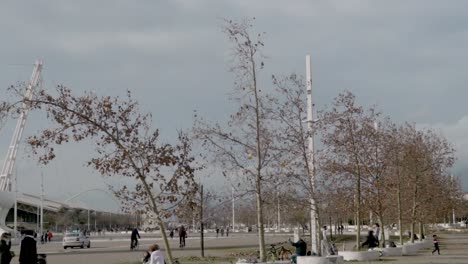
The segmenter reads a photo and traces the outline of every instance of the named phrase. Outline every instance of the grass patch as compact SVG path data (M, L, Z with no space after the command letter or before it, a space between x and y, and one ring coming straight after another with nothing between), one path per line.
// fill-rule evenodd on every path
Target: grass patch
M346 234L348 235L333 235L333 240L331 240L335 243L340 243L348 241L352 241L355 240L356 236L357 235L350 235Z

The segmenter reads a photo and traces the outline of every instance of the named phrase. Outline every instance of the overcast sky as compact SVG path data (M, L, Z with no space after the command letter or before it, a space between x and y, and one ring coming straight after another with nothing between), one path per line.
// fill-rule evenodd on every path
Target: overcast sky
M411 1L303 0L278 1L232 0L204 0L130 1L126 0L36 1L4 0L0 5L0 86L2 94L9 85L29 79L34 61L38 58L44 59L43 79L45 88L51 88L60 83L79 91L92 90L99 94L123 95L128 88L141 103L143 111L152 112L155 125L163 130L163 134L169 141L175 130L191 126L193 110L197 110L208 119L223 120L233 108L227 98L232 88L232 75L228 72L229 56L229 44L221 30L222 18L239 19L246 17L256 17L256 30L267 32L265 53L268 57L262 81L263 87L271 86L268 79L271 74L305 73L304 66L305 54L311 54L313 62L314 100L319 107L329 103L333 97L345 89L352 91L363 105L377 104L384 112L398 122L409 121L439 129L453 142L458 151L458 160L453 173L462 176L468 172L468 137L467 80L468 54L465 50L468 45L468 1L415 0ZM24 192L39 193L40 173L44 171L46 191L53 197L67 197L89 188L104 188L107 181L83 166L93 148L89 144L80 144L61 148L58 160L41 169L32 158L28 158L24 146L20 149L18 166L19 188ZM30 135L47 125L43 116L32 112L27 123L25 135ZM15 121L8 123L0 132L0 160L5 156ZM468 177L463 179L463 186L468 190Z

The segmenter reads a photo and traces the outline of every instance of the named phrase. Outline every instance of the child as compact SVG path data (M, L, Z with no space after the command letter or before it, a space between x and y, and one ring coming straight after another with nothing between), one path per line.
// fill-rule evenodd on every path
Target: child
M438 242L437 235L434 234L433 237L434 250L432 252L433 255L436 250L440 256L440 251Z

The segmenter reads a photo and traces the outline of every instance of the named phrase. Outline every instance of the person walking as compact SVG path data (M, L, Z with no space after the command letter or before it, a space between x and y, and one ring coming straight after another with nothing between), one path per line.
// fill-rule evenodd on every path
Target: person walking
M21 242L20 250L19 263L22 264L37 264L37 245L36 240L34 237L34 232L31 230L27 230L23 232L25 235Z
M219 228L216 228L216 235L217 239L219 235L219 230L220 232Z
M433 237L434 251L433 249L432 254L437 251L438 253L438 255L440 255L440 251L439 244L438 240L437 235L434 234Z
M341 225L341 235L343 235L344 227L345 226Z
M377 223L373 224L375 225L374 230L374 235L377 241L377 244L379 244L380 238L380 225Z
M169 235L172 240L174 236L174 231L172 228Z
M226 230L226 237L230 236L229 235L229 226Z
M378 246L378 242L374 235L373 229L368 232L368 235L365 242L361 245L361 247L368 246L368 249L372 249Z
M0 238L0 264L10 264L11 260L13 257L10 250L11 248L11 234L6 232L2 234Z
M131 242L130 249L132 250L137 247L138 243L138 239L141 238L139 234L138 229L135 227L132 231L131 238Z
M187 236L187 233L184 226L181 226L180 230L179 228L179 238L180 248L186 247L185 246L185 240Z
M51 242L51 240L53 236L53 234L49 231L47 231L47 234L48 242Z

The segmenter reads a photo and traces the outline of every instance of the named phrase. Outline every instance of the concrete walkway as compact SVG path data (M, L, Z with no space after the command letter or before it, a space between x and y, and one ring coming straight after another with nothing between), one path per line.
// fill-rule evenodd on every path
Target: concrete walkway
M433 249L428 249L419 251L416 255L411 256L393 257L383 257L381 261L368 262L368 263L409 264L444 264L448 263L453 264L468 264L468 234L442 234L438 235L440 242L439 241L441 255L437 255L436 252L433 256L431 253Z

